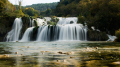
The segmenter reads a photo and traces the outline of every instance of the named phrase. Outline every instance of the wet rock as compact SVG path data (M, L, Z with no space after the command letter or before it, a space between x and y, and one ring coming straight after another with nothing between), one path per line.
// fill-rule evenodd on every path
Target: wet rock
M70 56L70 58L74 58L76 57Z
M60 51L57 53L62 54L64 53Z
M57 62L60 62L60 60L57 60Z
M70 20L70 24L73 24L75 22L71 21Z
M15 54L18 54L18 52L15 52Z

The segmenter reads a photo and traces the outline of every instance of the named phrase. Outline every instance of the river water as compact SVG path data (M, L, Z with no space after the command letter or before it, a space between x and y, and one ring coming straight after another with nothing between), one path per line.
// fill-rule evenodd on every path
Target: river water
M54 41L52 42L0 42L0 67L119 67L120 65L120 43L108 42L101 42L83 41L58 41L54 42Z

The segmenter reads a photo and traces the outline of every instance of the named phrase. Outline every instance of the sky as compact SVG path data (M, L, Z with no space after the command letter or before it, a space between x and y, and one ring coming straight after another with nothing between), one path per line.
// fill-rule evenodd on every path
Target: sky
M22 2L22 6L30 5L34 4L43 3L50 3L55 2L59 2L61 0L21 0ZM18 1L20 0L9 0L12 4L16 5L17 4L18 6Z

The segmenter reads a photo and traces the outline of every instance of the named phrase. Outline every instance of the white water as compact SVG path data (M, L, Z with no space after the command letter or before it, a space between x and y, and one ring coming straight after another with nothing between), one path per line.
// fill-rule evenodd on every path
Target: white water
M31 18L29 18L30 20L29 27L32 27L32 22Z
M69 17L65 18L59 17L58 16L59 20L57 24L61 24L62 25L66 24L70 24L71 20L73 23L73 24L77 24L78 18L76 17Z
M24 42L30 41L31 33L32 35L33 29L35 27L30 27L32 28L28 28L25 32L22 39L19 41Z
M51 26L53 25L49 26L47 25L47 21L49 21L52 19L48 17L47 17L44 19L39 19L41 18L34 19L30 22L31 26L30 24L30 28L27 29L24 34L21 40L20 41L22 42L31 41L32 36L31 38L32 34L33 36L32 32L33 34L33 29L35 25L34 20L36 20L39 27L38 29L37 36L35 41L51 41L66 40L75 40L86 41L87 39L87 26L88 25L84 26L81 24L77 24L78 19L76 18L78 17L71 17L65 18L59 17L58 16L59 20L56 26ZM15 32L12 30L7 37L8 40L6 41L18 41L19 35L15 36L18 38L16 39L15 37L15 40L12 40L11 34L12 34ZM22 27L22 26L20 23L19 25ZM16 29L16 27L12 28L15 29ZM46 19L46 21L44 20ZM15 26L14 24L13 26ZM20 31L19 32L20 34Z
M109 39L106 41L114 41L117 37L116 36L108 35Z
M9 32L8 33L7 37L6 38L7 40L5 41L18 41L19 40L20 32L21 34L22 24L22 19L20 18L16 18L14 21L12 28L13 29Z
M37 22L38 26L47 25L47 22L43 19L37 18Z
M78 21L77 17L73 17L65 18L59 17L58 16L59 20L56 26L47 26L49 25L45 26L40 26L38 30L37 41L50 41L65 40L79 40L86 41L87 39L87 26L83 26L82 24L77 24L77 19ZM72 24L70 23L72 20L73 23Z

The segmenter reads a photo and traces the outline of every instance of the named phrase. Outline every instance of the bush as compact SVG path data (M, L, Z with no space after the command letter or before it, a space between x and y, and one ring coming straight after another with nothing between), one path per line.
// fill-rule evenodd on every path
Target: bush
M116 31L115 34L115 36L118 38L114 41L120 42L120 29Z
M88 30L87 35L88 42L89 41L105 41L109 39L109 38L105 32L94 31L92 30Z

